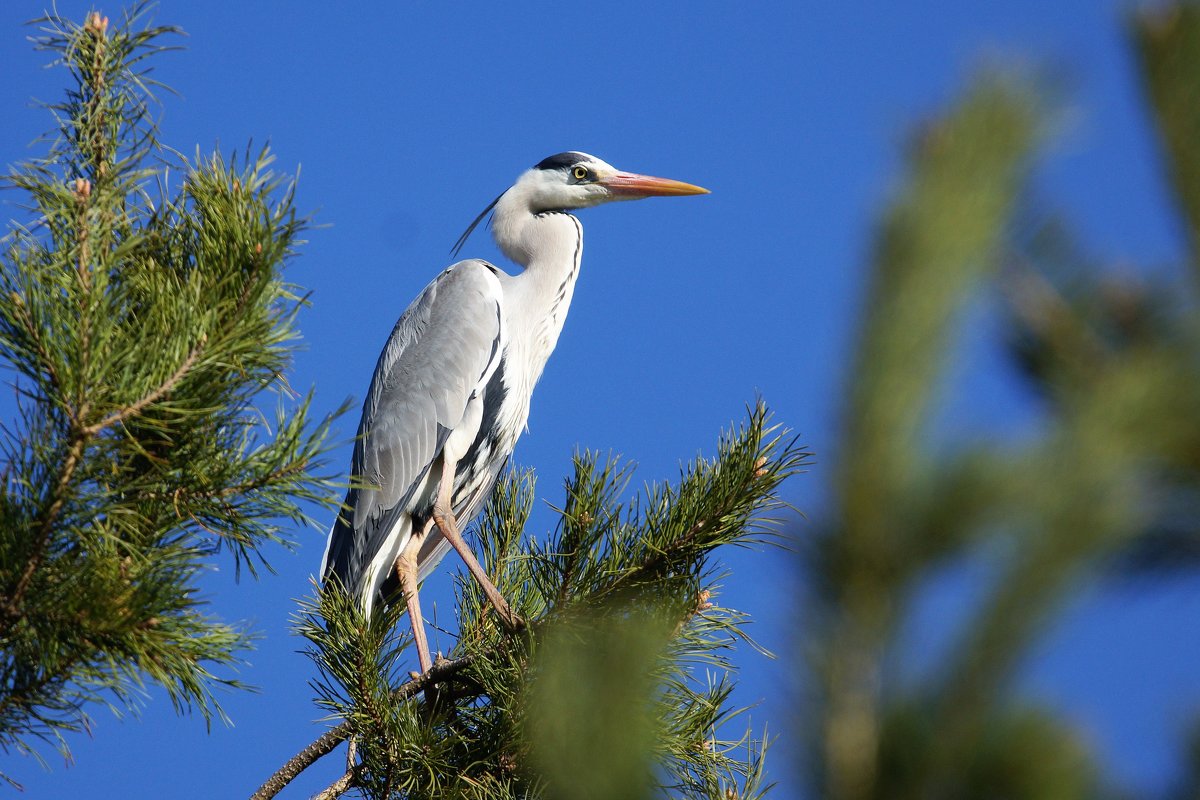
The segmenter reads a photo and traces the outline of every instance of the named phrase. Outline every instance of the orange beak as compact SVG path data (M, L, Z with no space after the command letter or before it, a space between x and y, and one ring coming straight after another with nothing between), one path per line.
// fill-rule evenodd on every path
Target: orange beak
M653 196L679 196L711 193L707 189L680 181L619 171L600 178L596 181L609 189L612 194L623 199L635 199Z

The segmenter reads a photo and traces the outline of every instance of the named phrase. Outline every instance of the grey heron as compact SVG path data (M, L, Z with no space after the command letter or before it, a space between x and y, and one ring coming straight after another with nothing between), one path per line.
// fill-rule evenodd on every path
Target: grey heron
M431 665L418 598L418 586L453 546L502 620L511 629L521 624L465 543L460 531L481 509L528 419L532 391L559 337L573 293L582 254L582 226L570 211L609 202L656 196L705 194L708 190L682 182L619 171L599 158L575 151L548 157L524 173L473 221L451 252L455 256L477 225L492 211L491 230L501 252L521 269L512 275L481 259L455 262L431 282L401 315L380 355L363 408L351 465L353 485L330 532L321 570L324 581L334 579L357 596L368 616L377 602L390 602L398 587L404 595L423 674Z

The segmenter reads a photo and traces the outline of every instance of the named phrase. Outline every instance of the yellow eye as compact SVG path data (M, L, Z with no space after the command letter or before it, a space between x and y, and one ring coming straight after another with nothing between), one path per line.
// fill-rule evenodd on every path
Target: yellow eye
M575 179L581 181L587 178L589 173L587 169L582 166L576 166L573 170L573 175Z

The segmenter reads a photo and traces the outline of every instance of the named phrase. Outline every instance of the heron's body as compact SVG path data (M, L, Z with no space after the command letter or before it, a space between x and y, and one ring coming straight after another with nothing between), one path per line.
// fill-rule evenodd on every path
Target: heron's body
M523 269L513 276L486 262L474 259L457 262L434 279L402 314L380 356L363 409L351 473L359 485L348 492L343 510L331 531L322 571L358 595L368 614L378 599L389 600L408 567L410 613L418 610L415 586L431 572L453 543L472 564L456 530L479 512L528 419L531 394L557 341L572 298L582 256L582 225L565 209L654 194L693 194L705 191L687 184L618 172L598 159L578 153L565 153L544 160L495 201L492 231L502 252ZM420 647L424 634L413 619Z
M561 331L574 290L582 248L582 228L572 216L553 212L573 254L569 260L530 264L522 274L511 276L483 260L466 260L449 267L424 289L397 323L379 359L364 408L351 470L365 485L348 492L346 504L353 509L353 518L340 517L331 535L326 567L339 576L359 578L348 585L360 591L368 612L376 599L392 594L395 577L390 568L416 528L418 532L430 516L446 450L457 463L452 497L455 516L464 522L477 514L527 422L532 392ZM446 553L450 546L435 527L418 552L418 580L424 580Z

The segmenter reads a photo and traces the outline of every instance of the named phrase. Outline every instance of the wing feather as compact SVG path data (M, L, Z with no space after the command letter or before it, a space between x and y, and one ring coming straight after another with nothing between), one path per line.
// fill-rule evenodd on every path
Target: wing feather
M352 480L360 484L347 493L344 508L332 527L321 575L335 575L344 585L371 595L385 576L378 576L371 587L361 585L372 561L386 548L393 558L404 546L412 528L403 529L417 502L429 502L423 491L431 468L474 394L481 391L502 351L502 288L494 268L478 260L457 263L431 282L400 317L379 358L364 405L352 462Z

